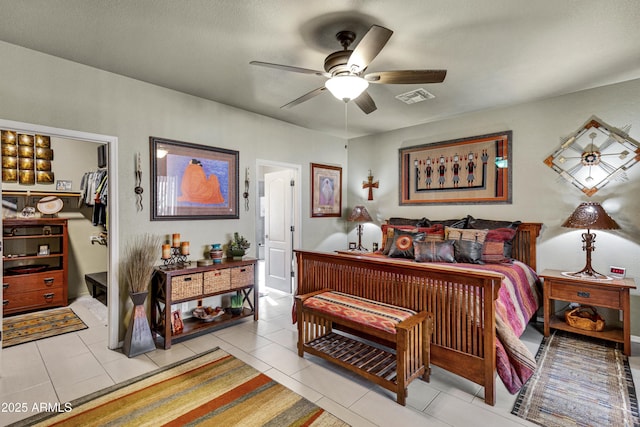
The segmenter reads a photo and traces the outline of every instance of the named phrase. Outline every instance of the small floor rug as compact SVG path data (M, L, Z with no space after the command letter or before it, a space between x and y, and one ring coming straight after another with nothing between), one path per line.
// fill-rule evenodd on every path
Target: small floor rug
M71 308L64 307L2 318L3 320L2 347L5 348L24 343L80 330L86 329L87 325L79 318Z
M535 373L525 385L518 395L512 413L531 422L547 427L560 426L635 426L640 425L635 387L627 357L623 354L621 345L614 343L555 330L550 336L544 338L536 356L538 366Z
M308 426L321 427L348 426L344 422L260 372L220 349L215 349L104 390L69 403L62 403L60 413L40 414L11 425L16 427L29 425L46 426L58 425L83 427L88 426L122 426L126 425L169 426L200 425L223 426Z

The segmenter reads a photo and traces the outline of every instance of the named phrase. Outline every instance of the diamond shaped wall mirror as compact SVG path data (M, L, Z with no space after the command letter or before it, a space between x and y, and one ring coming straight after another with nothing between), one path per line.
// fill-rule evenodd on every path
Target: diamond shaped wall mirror
M627 135L629 129L623 130L612 127L593 115L585 124L569 136L562 138L561 145L549 156L543 162L560 174L560 176L582 191L586 196L591 196L612 180L627 180L626 171L640 160L640 143Z

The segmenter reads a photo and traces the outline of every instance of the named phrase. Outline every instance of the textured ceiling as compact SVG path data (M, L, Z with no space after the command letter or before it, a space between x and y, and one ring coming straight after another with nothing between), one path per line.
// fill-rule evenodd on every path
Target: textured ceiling
M345 116L349 137L378 133L489 108L511 105L624 81L640 78L640 44L636 29L640 18L640 3L636 0L603 1L599 0L448 0L374 0L362 1L332 0L313 1L279 0L0 0L0 40L21 46L323 132L345 137ZM366 116L352 103L345 105L326 92L289 110L279 107L324 84L325 78L248 65L255 60L322 70L325 56L340 49L334 34L341 29L355 29L358 41L373 23L395 31L389 42L368 68L368 72L403 69L448 69L445 83L425 85L371 85L369 91L379 109ZM437 97L408 106L394 96L421 87Z

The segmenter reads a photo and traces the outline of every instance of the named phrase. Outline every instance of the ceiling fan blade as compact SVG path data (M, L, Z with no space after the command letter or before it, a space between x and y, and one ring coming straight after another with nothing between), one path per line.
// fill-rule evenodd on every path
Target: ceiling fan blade
M278 64L264 62L258 61L251 61L250 64L260 66L298 73L309 74L330 78L331 76L330 74L322 71L314 70L303 68L297 67Z
M363 77L370 83L379 84L411 84L434 83L441 83L445 78L448 70L399 70L397 71L389 71L375 72L367 74Z
M353 72L358 73L364 70L369 64L380 52L386 44L393 33L394 32L384 27L373 25L358 44L353 51L349 58L347 66Z
M327 89L323 86L309 92L294 100L282 106L281 108L291 108L304 102L318 95Z
M377 109L377 107L374 101L367 91L365 91L353 101L357 104L356 105L366 114L369 114Z

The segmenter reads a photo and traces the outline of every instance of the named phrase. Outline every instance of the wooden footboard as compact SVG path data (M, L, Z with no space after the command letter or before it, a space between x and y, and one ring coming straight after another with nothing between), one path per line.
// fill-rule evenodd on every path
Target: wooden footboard
M432 312L434 324L431 346L431 360L433 364L459 375L485 387L485 402L491 405L495 404L495 390L496 364L495 341L496 337L494 301L497 297L502 278L501 274L473 271L455 267L432 264L422 264L357 256L305 251L296 251L298 270L298 295L325 289L329 289L419 311Z

